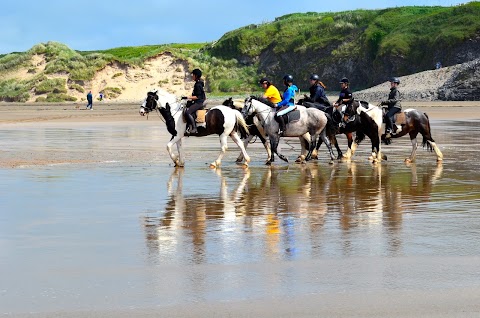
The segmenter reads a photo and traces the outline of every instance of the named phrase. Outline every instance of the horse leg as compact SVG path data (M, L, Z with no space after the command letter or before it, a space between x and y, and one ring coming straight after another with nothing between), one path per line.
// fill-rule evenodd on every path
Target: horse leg
M250 141L252 140L253 136L254 135L248 135L247 138L243 139L243 144L245 149L246 149ZM241 163L244 159L243 152L241 152L237 158L236 161L237 163Z
M267 154L267 161L271 159L272 154L270 146L270 142L267 141L266 136L265 137L260 134L258 136L262 142L266 150Z
M310 161L312 153L316 147L317 140L318 138L318 134L313 134L315 135L310 134L311 136L311 141L309 145L309 150L305 159L306 161Z
M349 159L353 156L352 149L353 137L353 133L351 132L347 133L345 133L345 134L347 138L348 144L348 148L347 152L344 156L344 158Z
M308 150L306 149L309 149L311 138L310 134L307 133L299 137L299 139L301 146L301 153L295 161L297 163L302 163L304 162L307 155ZM313 160L313 155L312 158Z
M427 123L422 125L421 126L420 134L421 133L423 137L423 142L422 142L424 147L427 146L427 148L430 148L430 150L434 150L437 156L437 162L443 161L443 155L439 148L437 146L431 135L429 122L427 120ZM427 145L428 142L428 147Z
M249 162L250 162L250 158L246 151L246 149L244 146L244 144L241 139L238 135L236 131L232 132L230 136L232 139L237 145L240 148L244 158L245 158L245 161L244 166L248 166Z
M271 160L266 163L268 165L270 165L274 160L274 155L275 153L278 157L286 162L288 162L288 159L277 151L280 138L280 137L277 132L277 134L270 135L269 138L270 140L272 153Z
M428 140L427 142L429 143L435 152L437 156L437 162L439 162L443 161L443 155L442 153L434 141L432 141Z
M179 157L178 164L179 167L184 167L185 163L185 154L183 150L183 139L180 139L177 143L177 149Z
M333 152L333 151L329 138L327 137L325 129L320 133L320 140L322 140L326 145L328 149L330 156L331 160L330 163L333 163L333 160L335 160L335 156ZM334 135L334 139L336 143L336 138ZM338 143L335 145L338 147ZM341 155L341 151L339 151L340 153ZM336 149L338 150L340 149Z
M167 143L167 150L169 154L170 157L176 166L182 166L179 159L179 156L175 155L172 150L172 146L180 141L183 136L177 135L172 140ZM179 146L177 144L177 150ZM180 147L181 149L181 145L180 143Z
M223 134L222 134L219 136L221 145L221 151L218 158L214 162L210 163L210 168L216 168L220 166L221 162L222 159L225 153L228 148L227 143L227 135Z
M405 163L410 163L414 161L415 161L417 146L418 148L417 137L416 139L418 132L414 131L412 132L410 132L410 137L412 145L412 151L410 157L405 159Z

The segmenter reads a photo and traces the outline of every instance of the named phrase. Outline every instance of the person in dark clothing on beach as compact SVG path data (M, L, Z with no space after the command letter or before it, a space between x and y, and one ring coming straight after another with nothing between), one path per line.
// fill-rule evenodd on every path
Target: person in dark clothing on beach
M400 80L395 77L390 79L390 92L387 100L381 102L381 105L387 105L387 112L384 119L385 119L386 132L386 138L391 138L391 134L396 133L393 130L394 115L401 111L400 94L398 87L399 83L400 85Z
M192 94L191 96L187 97L188 100L186 105L187 109L187 119L189 126L189 133L193 134L197 133L197 129L194 115L195 115L196 111L204 107L204 103L206 99L206 95L204 89L204 81L201 79L202 73L200 69L195 69L191 72L193 79L195 82Z
M87 104L88 102L86 109L88 109L92 110L93 108L93 96L91 91L89 91L89 93L87 95Z

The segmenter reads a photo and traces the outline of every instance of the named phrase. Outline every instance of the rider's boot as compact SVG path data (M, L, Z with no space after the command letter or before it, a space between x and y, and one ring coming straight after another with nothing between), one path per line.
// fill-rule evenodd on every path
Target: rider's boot
M191 134L197 134L197 130L196 123L194 117L190 114L187 113L187 120L189 124L190 127L189 132Z
M285 122L283 116L277 116L277 120L279 124L279 134L282 135L284 134L286 127Z

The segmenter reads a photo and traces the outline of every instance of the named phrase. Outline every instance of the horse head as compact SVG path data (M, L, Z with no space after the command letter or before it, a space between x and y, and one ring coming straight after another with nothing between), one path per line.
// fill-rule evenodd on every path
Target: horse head
M157 103L158 99L157 90L152 90L147 93L147 97L146 98L142 104L139 110L140 116L144 116L150 112L155 110L157 107Z

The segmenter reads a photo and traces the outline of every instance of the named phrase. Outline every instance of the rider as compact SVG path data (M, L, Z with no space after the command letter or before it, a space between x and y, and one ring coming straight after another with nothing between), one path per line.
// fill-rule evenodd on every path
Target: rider
M265 90L264 94L262 97L266 99L275 104L279 103L282 99L280 94L278 90L269 80L270 79L263 77L265 78L260 79L259 83Z
M285 122L282 116L295 109L295 92L298 91L298 87L293 84L293 76L288 74L283 77L283 81L286 88L283 94L282 100L276 105L279 110L283 106L289 106L283 110L277 111L275 117L279 124L279 133L282 134L285 130Z
M393 129L394 116L396 113L401 111L400 94L399 90L397 88L401 81L396 77L390 78L390 92L387 100L381 102L381 105L388 105L387 112L385 115L386 133L386 138L391 138L391 134L395 133Z
M349 82L348 78L343 78L341 79L339 83L340 83L341 91L338 99L334 104L335 109L341 113L343 112L338 108L343 104L344 104L348 107L354 100L351 90L349 88ZM342 122L339 123L339 127L345 127L346 122L344 120L342 115ZM348 118L347 123L353 120L355 118Z
M204 81L201 79L202 73L200 69L196 68L191 73L192 77L195 82L193 90L192 95L187 97L188 100L186 106L187 108L186 115L190 128L190 133L193 134L197 133L197 129L195 120L194 115L196 111L203 108L204 106L203 104L206 98L206 95L204 89Z
M309 89L310 92L310 96L304 95L305 98L303 103L305 107L314 107L324 111L331 105L325 93L326 86L321 82L319 76L316 74L312 74L309 79L311 85Z

